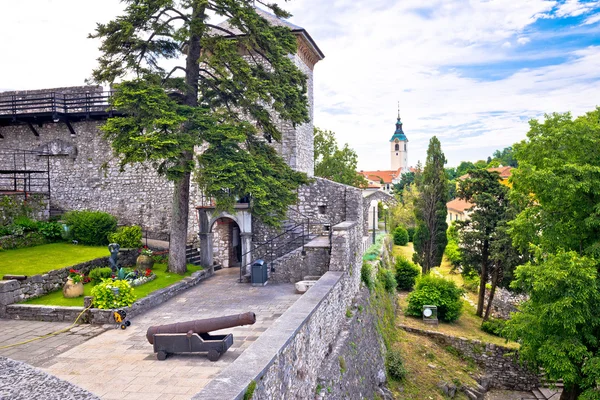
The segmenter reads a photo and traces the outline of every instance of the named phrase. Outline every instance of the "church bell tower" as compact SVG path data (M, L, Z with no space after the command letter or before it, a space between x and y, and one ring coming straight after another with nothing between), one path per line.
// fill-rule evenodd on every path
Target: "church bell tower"
M408 168L407 153L407 144L408 140L404 133L402 128L402 124L400 116L400 112L398 109L398 115L396 125L396 129L390 141L391 157L391 169L395 171L401 168L401 173L406 172Z

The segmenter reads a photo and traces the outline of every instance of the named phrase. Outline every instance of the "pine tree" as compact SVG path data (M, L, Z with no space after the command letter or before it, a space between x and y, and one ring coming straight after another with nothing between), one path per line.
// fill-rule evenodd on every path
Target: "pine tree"
M447 179L444 167L446 160L439 141L434 135L430 141L427 153L426 163L423 171L422 178L419 188L421 195L415 202L415 215L417 223L413 241L415 250L413 260L421 265L424 273L428 273L430 269L441 264L442 257L447 243L446 231L448 227L446 222L447 210L446 205L448 194Z
M174 183L169 267L170 271L181 273L186 271L185 248L187 237L191 173L195 172L196 180L204 194L215 199L218 210L232 210L236 197L252 196L251 212L265 223L276 224L283 216L288 206L296 201L295 189L308 181L306 175L291 170L266 141L281 140L281 134L272 116L295 125L308 122L307 78L295 65L289 55L297 52L296 38L288 27L272 25L258 13L252 0L124 0L127 5L123 15L106 24L98 24L96 32L89 36L102 39L99 67L93 72L93 81L112 84L122 79L131 79L116 84L111 104L125 115L109 119L103 129L122 165L146 161ZM290 17L275 4L263 4L279 17ZM210 14L228 18L227 24L215 25L211 23ZM194 152L200 145L204 151L199 156Z

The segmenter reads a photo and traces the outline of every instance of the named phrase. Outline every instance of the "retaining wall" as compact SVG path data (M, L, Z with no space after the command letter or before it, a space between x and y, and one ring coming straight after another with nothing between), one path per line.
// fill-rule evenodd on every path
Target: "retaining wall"
M7 306L27 300L32 298L36 298L61 289L65 283L69 274L70 269L80 270L84 274L97 267L106 267L110 265L108 256L106 256L72 266L50 271L44 274L30 276L26 279L21 281L17 280L6 280L0 281L0 318L10 317L6 313ZM138 254L137 250L119 252L119 265L135 265Z
M144 298L136 300L130 307L123 308L129 318L131 318L159 305L163 303L182 292L196 285L203 280L213 275L214 271L212 268L192 273L190 277L183 278L182 280L171 285L153 292ZM73 307L51 306L20 304L14 304L6 307L4 317L12 319L27 320L58 322L74 322L79 315L84 309L84 307ZM82 316L81 322L85 322L95 324L104 324L115 323L112 310L107 310L92 308Z
M530 391L539 386L539 380L538 376L519 363L518 354L517 350L493 344L485 343L478 340L471 340L464 338L456 337L433 331L423 330L402 325L398 326L408 332L426 336L432 339L443 346L450 346L459 351L463 356L471 358L485 370L487 382L490 388L499 389L523 391Z

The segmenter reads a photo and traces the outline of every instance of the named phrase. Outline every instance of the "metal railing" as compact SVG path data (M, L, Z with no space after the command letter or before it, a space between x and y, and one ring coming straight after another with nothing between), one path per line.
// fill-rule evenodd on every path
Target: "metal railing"
M98 92L66 93L54 92L41 93L18 95L20 94L4 95L0 95L0 116L5 115L15 118L22 115L38 113L65 114L81 114L97 112L105 112L111 109L110 104L110 99L112 95L112 91Z
M50 161L47 153L24 150L15 150L5 149L0 151L0 192L11 192L16 194L23 193L26 197L30 194L42 194L50 196ZM46 156L45 160L37 160L41 156Z

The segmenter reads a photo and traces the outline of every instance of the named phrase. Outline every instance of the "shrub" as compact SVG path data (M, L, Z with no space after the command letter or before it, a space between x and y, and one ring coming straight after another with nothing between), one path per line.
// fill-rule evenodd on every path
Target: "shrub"
M397 284L398 289L403 290L410 290L414 287L416 278L420 275L420 268L416 265L410 261L400 256L396 258L396 275L395 277Z
M33 218L37 217L44 208L46 204L43 197L39 195L33 195L25 199L15 196L0 196L0 225L7 226L13 224L16 219L20 217L24 217Z
M418 279L415 289L408 297L408 306L406 314L419 317L422 316L423 305L433 305L437 306L438 318L443 321L450 322L456 321L461 315L463 304L462 296L464 292L453 281L427 274Z
M60 223L54 222L38 222L38 230L44 237L50 241L60 241L62 234L62 227Z
M413 242L414 232L415 234L415 228L413 227L408 227L407 230L409 237L409 242Z
M496 336L503 337L503 331L506 325L506 321L501 319L491 319L482 322L481 328L483 331Z
M467 290L476 294L480 291L479 290L480 279L478 275L474 273L469 273L471 274L463 274L463 287Z
M93 285L96 285L102 282L103 279L106 279L111 278L112 274L112 269L109 267L100 267L92 269L89 273L89 277Z
M117 243L123 248L138 248L142 246L142 231L141 227L137 226L124 226L118 228L116 232L108 234L108 238L109 242L113 243Z
M409 240L409 235L407 230L403 226L399 226L394 230L393 235L394 244L397 245L403 246L407 244Z
M367 262L363 262L361 269L361 279L362 281L367 287L370 291L374 286L373 275L372 265Z
M24 232L34 232L38 231L38 222L31 219L25 216L21 216L14 219L13 226L24 228L23 229Z
M119 280L113 281L109 279L105 279L99 284L93 287L91 293L94 298L93 303L94 307L102 309L114 309L129 306L134 303L135 299L134 290L126 280ZM113 292L113 288L118 288L119 290L117 295Z
M406 375L406 370L404 366L401 354L399 350L395 348L391 348L386 354L385 359L385 364L387 373L389 378L396 380L402 380Z
M78 241L79 243L89 245L108 245L108 234L116 230L117 221L115 217L107 213L96 211L70 211L64 215L64 219L70 230L70 238Z
M460 266L462 259L460 250L457 242L453 240L449 240L445 249L445 254L448 260L451 264L454 271Z
M0 249L6 250L11 249L15 249L35 246L45 244L49 241L39 232L27 232L20 235L7 236L0 238Z
M378 271L377 277L379 281L383 286L385 290L389 293L393 293L397 286L397 283L393 273L389 269L380 268Z

